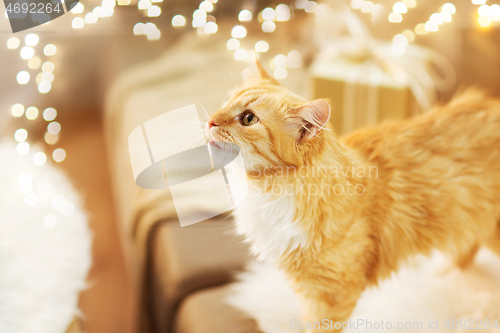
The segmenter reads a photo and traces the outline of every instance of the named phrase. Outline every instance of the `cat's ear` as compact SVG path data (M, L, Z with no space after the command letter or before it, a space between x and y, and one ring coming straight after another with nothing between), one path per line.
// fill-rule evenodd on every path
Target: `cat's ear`
M249 65L243 72L243 78L245 82L249 82L252 83L256 81L262 80L266 80L272 82L273 84L280 85L280 83L273 78L273 77L269 75L262 65L258 59L255 59L255 61L252 61Z
M329 102L323 99L318 99L300 106L294 109L289 112L289 118L287 119L291 133L299 142L317 137L325 127L327 124L331 114L331 110Z

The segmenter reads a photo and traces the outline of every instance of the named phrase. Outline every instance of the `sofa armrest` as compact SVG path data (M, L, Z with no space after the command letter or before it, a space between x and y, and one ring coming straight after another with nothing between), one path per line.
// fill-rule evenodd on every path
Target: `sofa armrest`
M150 286L148 303L153 305L155 332L171 332L172 325L175 312L183 298L198 290L224 284L232 281L233 273L243 267L249 252L239 239L233 235L229 221L223 222L221 218L217 217L208 221L181 228L177 221L164 223L158 226L152 238L151 251L150 281L147 282Z

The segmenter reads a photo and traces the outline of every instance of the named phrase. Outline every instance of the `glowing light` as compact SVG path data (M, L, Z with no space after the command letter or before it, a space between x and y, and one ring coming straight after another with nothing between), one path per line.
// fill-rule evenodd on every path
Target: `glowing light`
M265 41L261 41L263 40L259 41L255 44L255 50L258 52L263 53L268 51L269 49L269 44Z
M24 113L25 108L24 107L22 104L14 104L11 109L11 114L15 117L21 117Z
M361 9L362 6L364 2L364 0L352 0L351 3L351 7L354 9Z
M51 135L51 134L47 132L44 137L46 143L50 145L52 145L58 142L59 136L57 135Z
M19 47L20 43L19 39L14 37L8 39L7 44L8 49L17 49Z
M440 14L436 13L435 13L433 14L432 14L429 21L433 22L439 25L443 24L443 19Z
M426 22L424 27L427 32L433 32L438 30L438 24L434 22L430 21L429 21L427 22Z
M275 56L274 61L274 65L277 67L286 67L288 61L286 56L282 54L278 54L280 55Z
M228 39L227 46L226 44L228 50L236 50L240 47L240 43L239 40L235 39L230 39L229 41Z
M450 13L443 11L440 13L439 14L443 22L451 22L452 20L452 15Z
M29 46L36 46L38 44L39 40L39 39L38 35L31 33L25 37L25 44Z
M402 15L400 13L392 12L389 15L389 22L394 23L398 23L402 21Z
M453 14L457 11L456 10L455 6L451 3L447 3L443 5L442 10L442 11L447 12L451 14Z
M44 54L47 56L51 56L55 55L57 50L55 45L51 44L47 44L44 48Z
M51 89L51 83L47 81L41 81L38 85L38 89L40 93L48 93Z
M32 57L28 62L28 67L31 69L36 69L40 67L41 63L41 62L40 58L36 57Z
M239 61L246 60L248 56L248 52L246 50L242 49L239 49L235 51L234 55L234 59Z
M212 3L207 1L200 2L199 9L206 12L210 12L213 11L214 7Z
M275 31L276 27L276 24L272 21L267 20L262 23L262 28L263 32L267 33L271 33Z
M472 3L475 5L484 5L486 2L486 0L472 0Z
M27 206L32 207L36 205L38 201L38 198L36 194L34 193L29 193L25 195L25 202Z
M41 83L42 81L42 77L43 73L38 73L36 77L36 83L37 85Z
M192 25L195 28L203 28L206 23L206 17L200 16L196 16L193 18Z
M273 74L276 79L285 79L287 76L288 72L285 68L281 67L279 67L275 69Z
M17 75L17 77L16 77L19 84L27 84L29 82L30 78L30 74L28 72L24 71L20 71Z
M26 118L30 120L35 120L38 116L39 112L37 108L32 106L33 107L28 107L26 111Z
M489 17L485 16L481 16L478 18L478 22L481 27L488 27L491 23L491 19Z
M77 17L73 19L72 24L73 29L80 29L84 27L85 23L84 19L80 17Z
M134 35L143 35L144 33L143 34L144 24L142 23L138 23L134 25L133 32Z
M14 137L17 142L22 142L26 141L26 140L28 136L28 132L24 129L19 129L15 132Z
M64 149L59 148L55 150L54 149L53 156L54 161L58 162L59 163L65 160L66 156L66 153Z
M143 34L147 35L151 34L158 29L155 24L150 22L149 22L145 24L143 28Z
M151 6L147 11L147 16L150 17L156 17L160 16L161 12L161 8L155 5L153 6Z
M50 72L45 72L43 73L42 74L41 79L42 81L46 81L52 83L54 79L54 75Z
M238 16L238 20L241 22L247 22L252 20L253 16L252 12L248 10L241 10Z
M103 17L103 15L101 13L102 8L101 6L97 6L93 9L92 13L94 13L99 19L99 17Z
M207 17L207 13L204 11L198 9L193 12L193 18L198 17L202 17L206 19Z
M150 8L152 5L151 1L147 0L140 0L138 4L138 9L142 10L146 10Z
M70 10L71 12L71 13L75 14L79 14L83 13L84 9L83 3L79 2Z
M53 71L55 68L54 64L51 62L45 62L42 66L42 71L45 72L53 72Z
M405 30L402 34L406 37L409 43L413 42L415 39L415 33L414 35L413 31L409 30Z
M364 2L361 8L361 11L365 13L369 13L373 11L374 7L374 4L370 1L364 1Z
M114 9L110 7L101 7L100 14L101 17L111 17L113 15L114 11Z
M393 39L393 44L395 45L402 46L406 46L408 44L408 40L406 36L402 34L397 34Z
M185 26L186 22L186 19L181 15L175 15L172 19L172 26L177 27L181 27Z
M416 6L416 0L403 0L403 2L407 7L408 8L415 8Z
M303 9L308 13L312 13L316 12L317 8L318 8L318 4L314 1L308 1L306 7Z
M288 67L293 68L300 68L302 65L302 56L300 52L296 51L290 51L287 57L288 63Z
M274 20L276 16L275 10L273 8L267 7L262 12L262 18L265 20Z
M116 4L115 0L102 0L101 5L102 7L106 7L113 8L117 5Z
M34 49L32 47L26 46L27 47L23 47L20 52L21 56L21 58L26 60L27 59L31 59L34 55Z
M276 20L282 22L289 21L291 17L291 11L289 6L285 4L279 4L276 8Z
M478 14L481 16L488 16L490 11L490 7L487 5L483 5L478 8Z
M57 223L57 217L53 214L48 214L44 219L44 225L48 228L54 228Z
M47 130L50 134L54 135L57 135L61 130L61 125L57 122L52 122L47 126Z
M26 142L20 142L22 143L18 143L16 147L16 150L19 155L24 155L28 154L28 153L30 149L30 145Z
M147 34L147 39L150 40L159 40L161 36L161 34L160 30L156 29L150 33Z
M495 4L490 7L490 12L489 16L492 21L500 21L500 5L496 4Z
M245 37L247 33L246 29L243 26L239 25L234 27L233 28L231 34L233 38L243 38Z
M44 110L43 114L43 118L47 121L53 121L57 116L57 111L53 108L48 108Z
M46 155L42 152L38 152L34 154L33 159L35 165L40 167L46 164L47 159Z
M208 22L204 27L204 32L208 34L213 34L217 32L218 28L217 24L214 22Z
M92 12L88 13L87 13L85 17L85 21L87 24L91 24L96 23L98 19L97 15L96 15Z
M118 0L118 5L123 6L125 6L131 4L131 0Z
M295 3L295 7L298 9L305 9L307 5L308 1L309 0L296 0Z
M407 6L402 2L396 2L393 7L393 12L402 14L403 13L407 13Z

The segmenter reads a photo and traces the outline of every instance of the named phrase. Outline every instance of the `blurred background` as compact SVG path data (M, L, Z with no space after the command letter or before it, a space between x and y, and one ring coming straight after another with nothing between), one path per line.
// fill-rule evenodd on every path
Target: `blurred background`
M474 85L494 96L500 96L500 5L491 0L408 0L350 1L168 0L83 0L67 14L40 26L13 35L6 17L0 17L0 132L4 140L14 142L11 148L31 166L51 168L67 175L82 200L92 235L92 262L86 285L77 297L80 312L65 316L77 319L68 331L100 332L253 332L256 327L224 304L218 290L232 280L232 273L242 268L248 257L246 249L235 239L224 234L227 224L224 219L190 227L190 231L180 231L175 214L165 211L164 202L171 199L168 192L136 189L128 160L127 137L132 129L155 116L183 105L194 104L210 113L214 112L241 80L241 73L249 60L259 58L267 70L285 86L307 98L331 98L333 109L332 123L339 135L386 120L406 118L428 110L435 102L446 102L460 89ZM206 121L206 115L200 111L200 118ZM233 319L229 327L225 316Z

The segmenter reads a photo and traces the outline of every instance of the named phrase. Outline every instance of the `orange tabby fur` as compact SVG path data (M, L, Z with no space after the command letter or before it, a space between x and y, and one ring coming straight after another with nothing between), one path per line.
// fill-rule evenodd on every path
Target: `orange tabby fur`
M341 322L347 321L363 290L397 270L402 264L416 254L428 255L435 249L448 253L463 267L472 259L479 245L485 245L500 254L500 103L471 90L448 104L412 119L360 130L340 139L328 127L329 107L322 101L308 102L280 86L257 64L260 74L250 78L210 120L212 126L206 130L212 140L234 142L241 147L250 186L269 198L284 196L272 190L279 187L293 189L293 227L299 227L303 237L299 246L291 246L280 252L276 263L287 275L305 302L307 309L305 321L316 322L326 319ZM336 184L358 186L365 189L362 195L339 194L332 189ZM251 110L260 120L252 126L242 126L238 117L244 110ZM330 185L320 194L312 195L311 185ZM251 207L244 207L245 211L236 216L236 224L252 222L239 222L238 216L252 215ZM349 171L333 175L328 171L333 167ZM266 257L266 253L255 248L256 254ZM244 231L245 236L252 242L250 231Z

